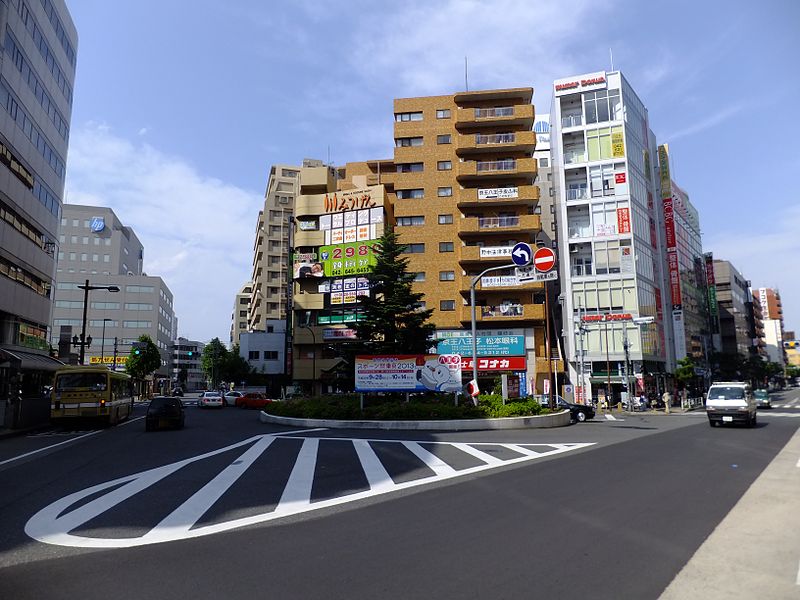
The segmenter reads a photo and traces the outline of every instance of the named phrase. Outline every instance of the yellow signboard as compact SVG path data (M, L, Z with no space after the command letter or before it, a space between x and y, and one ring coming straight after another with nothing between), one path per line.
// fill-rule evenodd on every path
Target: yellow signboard
M111 356L106 356L102 357L96 356L91 356L89 360L90 364L114 364L114 359L113 355ZM128 356L116 356L116 365L124 365L126 362Z
M625 156L624 143L623 133L620 131L616 131L611 133L611 137L613 157L620 158Z
M670 171L669 164L668 144L658 145L659 166L661 185L661 192L662 198L672 198Z

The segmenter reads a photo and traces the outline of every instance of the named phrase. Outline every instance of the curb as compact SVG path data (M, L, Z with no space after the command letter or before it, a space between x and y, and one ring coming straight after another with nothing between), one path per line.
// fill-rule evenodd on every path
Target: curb
M522 428L550 428L566 426L570 424L570 412L565 410L558 413L548 415L486 419L427 420L413 421L341 420L309 419L275 416L260 410L260 422L286 426L307 428L316 427L323 427L333 429L354 429L451 431L517 429Z

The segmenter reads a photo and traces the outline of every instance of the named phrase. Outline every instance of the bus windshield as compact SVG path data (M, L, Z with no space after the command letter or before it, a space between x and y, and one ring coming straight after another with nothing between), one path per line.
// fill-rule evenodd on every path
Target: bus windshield
M78 372L74 373L62 373L57 376L55 388L57 392L76 390L81 390L104 391L107 389L107 375L102 373L83 373Z

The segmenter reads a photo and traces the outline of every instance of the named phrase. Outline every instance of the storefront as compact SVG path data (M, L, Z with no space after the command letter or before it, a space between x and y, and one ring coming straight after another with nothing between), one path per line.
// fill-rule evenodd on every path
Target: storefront
M29 350L21 350L17 348L0 347L0 428L22 428L45 424L49 421L50 401L50 393L54 372L65 364L45 354Z

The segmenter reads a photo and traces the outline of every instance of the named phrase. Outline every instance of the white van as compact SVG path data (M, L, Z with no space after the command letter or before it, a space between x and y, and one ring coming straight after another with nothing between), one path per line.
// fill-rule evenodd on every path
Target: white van
M755 426L757 421L756 408L756 403L749 384L742 382L717 382L712 384L708 391L706 403L706 410L710 426L713 427L718 424L731 423L742 423L750 427Z

